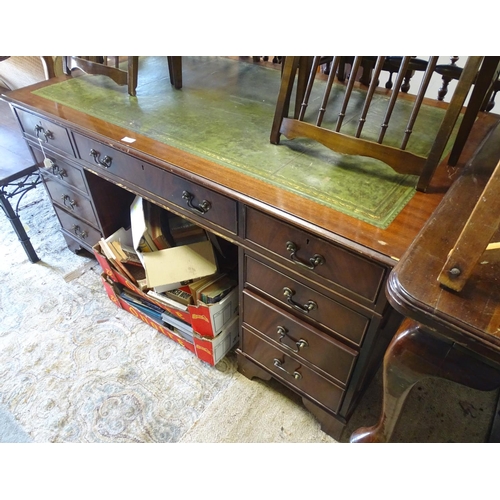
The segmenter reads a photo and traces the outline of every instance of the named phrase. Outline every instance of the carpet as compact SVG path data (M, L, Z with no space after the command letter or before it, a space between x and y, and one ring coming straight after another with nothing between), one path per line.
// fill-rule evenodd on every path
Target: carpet
M371 158L338 154L311 140L305 139L288 140L283 137L280 146L270 144L269 139L280 82L280 74L278 70L221 57L183 57L183 89L177 92L170 84L165 57L141 57L137 97L128 96L126 86L119 86L105 76L87 75L52 85L34 92L38 95L170 145L285 189L381 228L386 228L414 195L417 177L397 174L385 163ZM444 115L444 110L423 105L407 149L418 154L426 154ZM346 129L352 129L360 112L360 90L355 90L352 107L344 120ZM411 104L401 99L393 114L392 122L406 123L411 111ZM370 113L376 115L382 124L388 96L375 95ZM318 81L310 101L318 100L325 82ZM385 142L390 145L397 142L389 127ZM363 137L370 137L376 132L367 125ZM332 114L340 106L340 102L334 102Z

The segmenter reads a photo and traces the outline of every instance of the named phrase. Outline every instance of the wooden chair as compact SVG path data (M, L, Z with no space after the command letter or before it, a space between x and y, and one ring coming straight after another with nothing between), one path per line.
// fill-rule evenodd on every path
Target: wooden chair
M400 87L401 92L408 93L410 89L410 82L416 71L426 71L428 61L414 57L411 57L409 64ZM389 90L392 89L394 84L393 79L393 75L398 73L402 60L402 56L386 56L381 70L388 72L389 76L383 87ZM372 80L372 74L377 61L377 56L363 56L361 63L362 72L359 78L359 82L365 86L369 86ZM340 56L336 76L340 82L345 82L347 75L347 69L349 65L351 67L356 57L352 56ZM329 74L333 57L325 57L326 67L325 74Z
M464 116L462 124L449 158L449 164L454 165L457 163L465 143L479 111L489 112L494 106L494 101L496 94L500 89L500 57L496 56L486 56L480 70L474 80L474 88L470 97ZM438 65L435 71L443 76L443 86L440 90L440 94L437 99L443 99L447 91L447 84L453 79L460 79L463 71L463 69L456 65L457 58L452 58L451 64L447 65Z
M457 292L462 290L471 274L486 250L495 251L500 251L500 242L491 242L492 238L497 231L500 225L500 160L479 198L454 245L450 252L438 278L439 282L444 286Z
M119 85L128 85L128 94L135 97L138 80L138 70L139 56L127 56L127 70L119 68L119 56L63 56L63 72L70 76L73 70L79 70L87 74L94 74L105 75L109 77ZM167 56L171 84L177 89L182 88L182 61L181 56Z
M281 84L270 139L272 144L279 144L281 133L289 139L304 137L312 139L339 153L372 157L384 162L399 173L419 176L417 190L426 191L452 133L470 89L474 83L477 99L483 98L487 82L491 82L492 68L498 65L498 59L481 56L472 56L467 59L453 96L427 156L418 155L406 149L431 78L437 64L438 56L431 56L426 64L421 85L412 106L412 110L405 127L400 132L399 146L383 144L405 78L418 62L411 56L402 56L398 64L399 68L393 90L390 95L382 123L378 123L379 133L375 139L362 136L374 95L377 88L381 71L387 67L388 57L384 56L377 57L370 74L370 82L361 108L355 134L349 135L342 127L358 73L363 66L363 56L354 56L352 63L351 74L343 90L344 94L337 120L333 128L327 128L323 122L338 69L343 61L341 56L334 56L323 94L318 106L311 112L312 105L309 101L322 56L287 56L284 63ZM480 107L474 105L459 131L455 145L458 152L463 147ZM290 101L297 76L296 102L293 117L289 116ZM316 117L312 122L306 120L306 110ZM484 77L485 85L476 85ZM340 92L338 85L334 91Z
M450 63L446 64L438 64L436 67L435 72L442 76L442 85L438 92L437 99L442 101L448 92L450 82L459 79L463 70L463 69L459 64L459 56L450 56ZM485 100L481 106L481 110L487 112L491 111L494 107L496 94L500 91L500 79L496 79L493 83L489 93L485 96Z

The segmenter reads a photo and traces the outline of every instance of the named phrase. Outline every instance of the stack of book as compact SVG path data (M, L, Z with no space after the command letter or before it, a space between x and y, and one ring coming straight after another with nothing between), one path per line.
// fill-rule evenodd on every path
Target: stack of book
M116 284L120 291L119 296L130 305L134 307L144 314L150 317L156 321L162 323L162 315L164 311L162 308L151 302L145 299L141 296L135 293L122 285Z
M218 302L228 294L237 285L237 281L226 274L222 273L215 273L215 274L195 281L188 285L192 296L193 302L196 304L200 302L207 304L213 304Z
M156 292L153 290L148 290L147 294L158 301L168 306L184 311L188 311L188 305L193 304L193 300L188 286L182 286L179 288L177 288L163 292Z
M205 240L207 239L206 231L188 220L174 214L170 214L168 218L168 231L174 246L178 246L187 245Z
M115 269L129 279L135 285L142 289L146 286L146 279L145 270L138 256L133 247L128 245L128 241L130 237L129 231L122 228L107 239L101 238L100 243L100 247L102 252L110 262Z
M189 342L193 344L193 329L191 325L180 319L175 316L167 311L163 311L162 316L162 320L164 325L168 328L177 333L183 338Z

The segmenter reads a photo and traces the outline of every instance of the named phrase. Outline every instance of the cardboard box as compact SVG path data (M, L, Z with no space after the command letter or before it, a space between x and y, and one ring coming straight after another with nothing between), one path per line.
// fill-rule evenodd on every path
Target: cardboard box
M120 297L115 283L104 273L101 276L101 280L108 296L117 306L127 311L172 340L194 353L199 359L213 366L214 366L235 346L238 341L239 335L239 324L238 317L235 317L217 337L210 339L194 334L192 343L181 337L180 335L154 320L125 301Z
M212 339L200 336L195 333L193 337L195 349L195 352L198 358L214 366L216 364L235 346L239 339L239 324L238 317L235 317L218 336Z
M129 288L135 292L178 317L182 320L192 325L194 331L203 337L214 338L222 332L234 317L238 316L239 304L238 289L236 288L232 291L218 303L210 305L200 303L196 305L187 306L187 311L171 307L151 297L140 290L128 279L112 267L109 261L101 251L99 242L93 248L95 256L104 272L113 280Z
M209 239L186 245L173 247L155 251L141 252L141 247L148 234L143 198L137 196L131 206L131 226L133 246L142 262L146 272L147 286L159 292L175 288L182 282L199 278L213 274L217 271L217 265L214 247ZM153 243L146 245L151 248Z
M213 338L220 334L234 318L238 316L239 304L238 289L235 288L225 297L219 302L211 305L200 303L197 305L189 305L188 309L190 317L190 322L195 332L202 336Z

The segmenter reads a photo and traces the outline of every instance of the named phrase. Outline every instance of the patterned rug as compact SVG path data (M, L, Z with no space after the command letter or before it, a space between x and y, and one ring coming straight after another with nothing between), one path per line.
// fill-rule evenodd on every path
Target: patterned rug
M161 57L141 57L137 97L128 96L126 87L117 85L105 76L84 76L37 90L36 94L191 153L285 189L381 228L387 227L415 193L416 177L397 174L383 162L365 157L338 154L311 140L304 139L288 140L283 137L280 146L270 144L269 139L280 82L280 74L277 70L220 57L183 57L183 89L177 92L170 84L166 61ZM420 155L428 152L432 139L444 115L444 110L423 105L407 149ZM411 112L411 104L400 99L391 119L405 124ZM355 98L363 93L355 90L352 107L344 120L346 130L353 127L361 110ZM370 113L377 115L381 124L388 97L380 95L374 97ZM392 145L397 140L389 127L385 143ZM325 82L319 81L313 92L320 93ZM363 134L375 133L367 127ZM401 125L396 130L405 130Z

